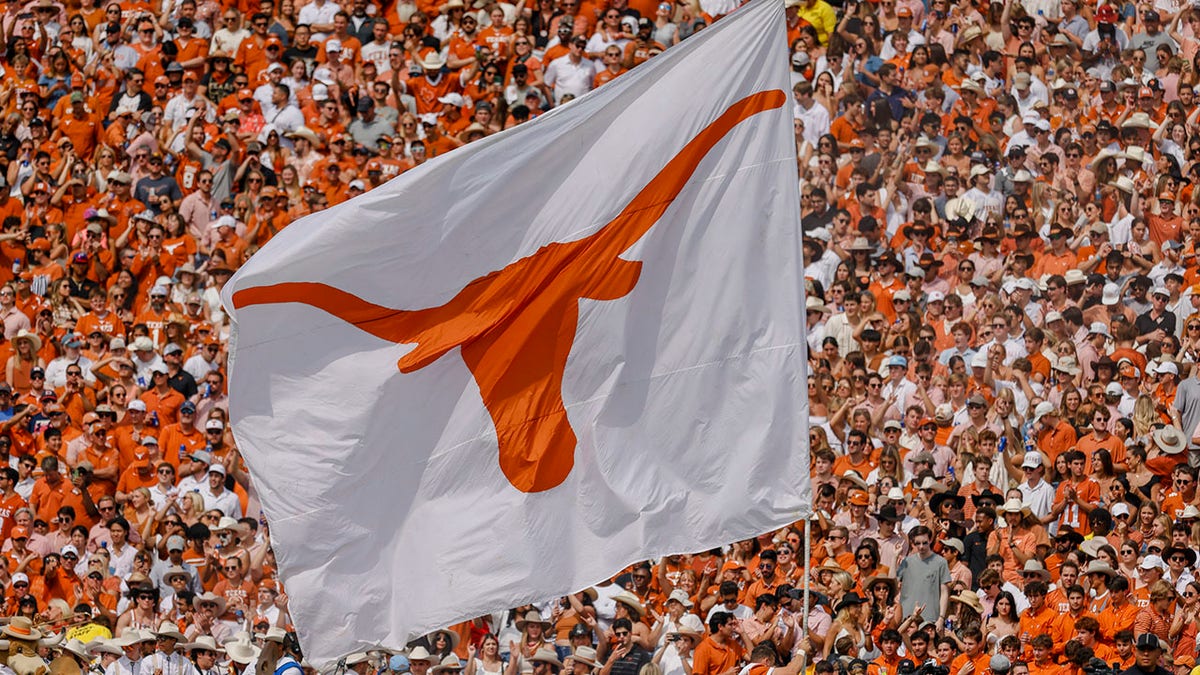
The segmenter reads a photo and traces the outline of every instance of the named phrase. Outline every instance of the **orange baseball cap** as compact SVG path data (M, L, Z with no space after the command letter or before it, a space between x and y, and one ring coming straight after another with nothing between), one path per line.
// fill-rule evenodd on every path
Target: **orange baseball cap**
M253 91L247 88L245 88L238 91L238 101L244 101L248 99L253 99Z
M29 534L27 528L19 526L12 528L10 535L12 539L29 539Z

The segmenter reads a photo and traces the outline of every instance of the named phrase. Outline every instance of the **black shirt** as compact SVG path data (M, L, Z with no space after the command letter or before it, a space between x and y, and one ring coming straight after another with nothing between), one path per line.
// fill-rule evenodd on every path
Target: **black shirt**
M1138 316L1135 322L1135 327L1138 331L1140 335L1146 335L1158 329L1164 330L1164 334L1171 335L1175 333L1176 323L1176 317L1174 312L1164 310L1161 316L1157 320L1151 317L1152 309Z
M614 661L609 675L638 675L642 666L648 663L652 660L652 654L648 651L635 645L623 658Z
M1140 669L1136 664L1125 670L1120 672L1120 675L1173 675L1172 671L1166 669L1160 665L1154 669L1148 671Z
M970 532L963 540L964 550L963 560L971 570L972 576L972 587L978 586L978 576L986 567L988 533Z
M78 281L73 277L69 277L69 296L84 299L88 298L93 290L99 288L98 284L86 278L82 280Z
M176 374L172 375L168 374L168 385L183 395L185 399L189 399L198 392L198 387L194 378L191 374L184 370L180 369Z

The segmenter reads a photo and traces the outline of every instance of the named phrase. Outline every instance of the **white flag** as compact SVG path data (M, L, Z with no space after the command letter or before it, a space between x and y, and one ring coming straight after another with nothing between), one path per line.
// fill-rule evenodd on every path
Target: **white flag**
M263 501L293 616L308 658L317 664L368 646L402 647L411 636L495 610L576 591L647 557L710 548L807 517L811 511L799 204L782 2L758 0L597 91L528 123L442 156L355 200L299 220L250 260L224 289L236 329L231 385L233 427Z

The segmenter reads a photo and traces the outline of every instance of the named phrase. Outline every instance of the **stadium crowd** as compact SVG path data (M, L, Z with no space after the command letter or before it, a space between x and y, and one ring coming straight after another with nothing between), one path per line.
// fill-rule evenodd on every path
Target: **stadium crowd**
M418 675L769 675L1083 675L1185 675L1196 667L1200 618L1200 492L1200 270L1197 266L1200 163L1200 9L1174 0L1081 4L1074 0L843 0L785 0L807 280L814 519L809 542L801 524L711 551L638 563L613 579L565 598L476 618L418 640L402 653L356 653L339 665L360 675L391 672ZM361 194L433 157L525 121L607 83L721 18L693 0L536 0L519 2L306 0L4 0L0 12L0 555L8 665L18 675L103 670L109 675L295 674L303 668L265 523L227 421L226 354L229 326L218 294L234 270L293 220Z

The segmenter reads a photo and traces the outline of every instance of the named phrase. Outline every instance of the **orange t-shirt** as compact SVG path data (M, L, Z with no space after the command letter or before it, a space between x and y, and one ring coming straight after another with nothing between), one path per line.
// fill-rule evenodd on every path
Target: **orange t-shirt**
M718 675L736 667L745 650L734 640L726 645L719 645L711 636L705 638L694 652L692 674L697 675Z

